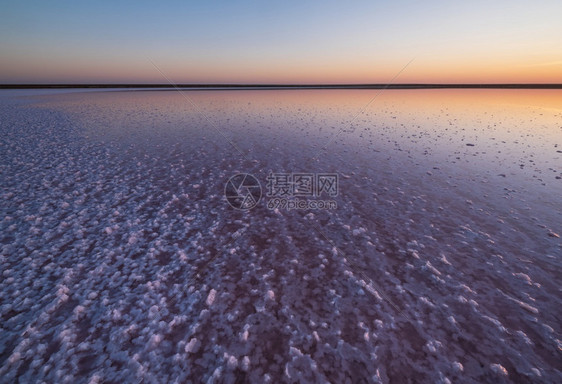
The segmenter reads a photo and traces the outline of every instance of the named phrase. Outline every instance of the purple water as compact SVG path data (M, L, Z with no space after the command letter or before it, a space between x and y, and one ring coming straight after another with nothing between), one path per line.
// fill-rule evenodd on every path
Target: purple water
M284 91L123 91L36 95L6 90L0 96L0 273L0 382L201 382L381 382L556 382L562 380L561 348L562 164L562 91L430 90L380 91ZM268 209L265 184L270 173L326 173L338 175L337 209ZM226 182L237 173L250 173L260 182L265 195L250 211L231 208L224 195Z

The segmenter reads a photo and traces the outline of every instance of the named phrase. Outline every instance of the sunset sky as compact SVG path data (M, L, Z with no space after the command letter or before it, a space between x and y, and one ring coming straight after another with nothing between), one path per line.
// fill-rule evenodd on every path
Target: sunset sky
M519 1L515 0L474 1L289 1L275 2L253 1L171 1L167 2L141 1L5 1L0 6L0 83L166 83L162 75L151 63L150 59L175 83L387 83L414 59L396 78L395 83L562 83L562 0Z

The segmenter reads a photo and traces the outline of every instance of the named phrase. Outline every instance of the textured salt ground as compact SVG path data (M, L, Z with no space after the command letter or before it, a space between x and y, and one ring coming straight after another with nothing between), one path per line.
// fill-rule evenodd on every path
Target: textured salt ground
M2 99L1 184L0 380L75 382L449 382L552 382L561 381L560 292L561 239L547 235L560 230L560 158L554 147L560 139L560 112L534 111L531 146L518 153L519 143L505 141L492 163L487 157L497 141L473 128L461 141L462 128L469 118L482 119L485 127L498 120L524 131L526 123L516 114L466 116L454 113L456 130L448 134L438 116L422 124L393 123L410 118L391 100L382 100L379 115L367 115L337 137L327 150L320 149L358 109L346 93L336 104L318 92L306 92L305 99L268 93L189 94L213 121L193 112L179 94L155 92L58 96L23 100ZM263 182L269 172L338 172L341 176L337 211L270 211L262 204L247 213L231 209L222 197L225 181L236 172L251 172ZM220 127L246 155L245 161L211 125ZM520 160L535 160L534 170L520 167ZM475 148L489 152L474 157Z

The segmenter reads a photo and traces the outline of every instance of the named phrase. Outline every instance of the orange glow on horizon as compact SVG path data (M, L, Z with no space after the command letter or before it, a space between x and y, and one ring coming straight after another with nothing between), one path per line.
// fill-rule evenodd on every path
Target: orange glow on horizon
M465 61L460 58L416 58L397 76L412 57L385 59L369 58L363 61L335 57L322 60L305 59L280 61L269 58L258 61L230 60L202 60L153 56L149 57L170 80L176 83L232 83L255 84L273 83L278 84L367 84L372 83L387 84L394 78L393 83L490 83L562 83L562 61L552 57L541 57L523 62L475 57L470 61ZM76 57L71 61L50 57L37 61L30 57L16 57L4 57L0 64L0 73L11 81L0 81L4 83L167 83L166 78L152 65L147 57Z

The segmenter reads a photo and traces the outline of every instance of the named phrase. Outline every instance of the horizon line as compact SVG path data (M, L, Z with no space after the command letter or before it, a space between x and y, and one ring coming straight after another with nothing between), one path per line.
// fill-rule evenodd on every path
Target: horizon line
M77 89L81 88L102 89L117 88L121 89L134 88L155 88L174 89L178 88L187 89L218 89L222 90L227 89L562 89L562 83L419 83L385 84L382 83L366 84L343 83L339 84L279 84L273 83L269 84L217 83L187 83L183 84L135 83L118 83L114 84L108 83L48 83L46 84L36 83L30 84L0 84L0 89Z

